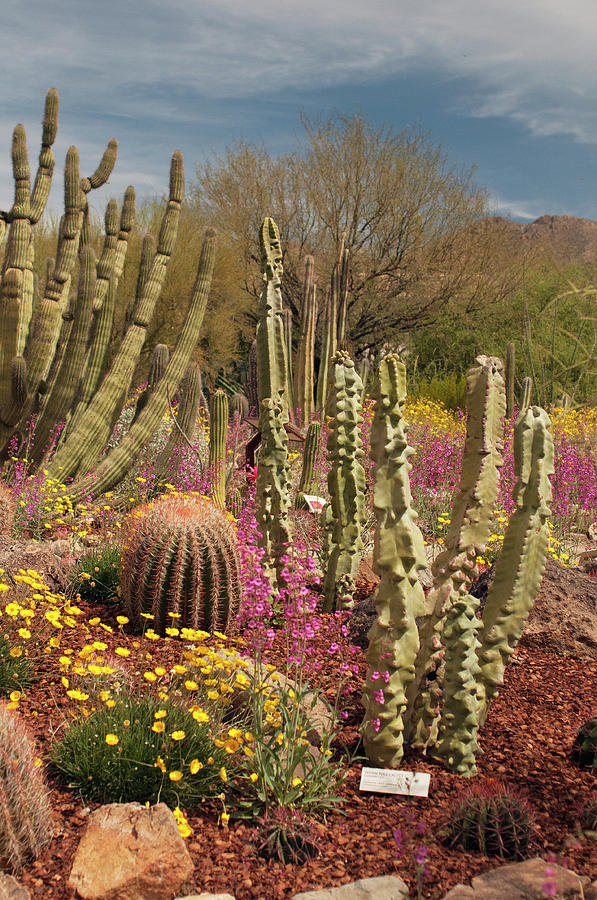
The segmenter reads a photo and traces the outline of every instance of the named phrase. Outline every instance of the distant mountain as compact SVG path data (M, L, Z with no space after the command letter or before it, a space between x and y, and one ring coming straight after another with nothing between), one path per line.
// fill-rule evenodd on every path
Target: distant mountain
M523 247L534 259L548 261L561 265L580 263L592 263L597 261L597 221L589 219L565 215L558 216L544 215L534 221L526 224L500 217L489 217L485 221L489 227L494 226L502 231L514 241L519 239Z

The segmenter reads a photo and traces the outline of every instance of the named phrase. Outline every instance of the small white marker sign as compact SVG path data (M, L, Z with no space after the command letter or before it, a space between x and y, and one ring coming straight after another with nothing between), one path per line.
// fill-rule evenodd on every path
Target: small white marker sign
M378 768L367 768L363 767L361 775L360 790L414 796L427 797L430 783L430 774Z
M304 494L303 496L311 512L320 512L325 505L326 501L324 498L319 497L315 495L308 495Z

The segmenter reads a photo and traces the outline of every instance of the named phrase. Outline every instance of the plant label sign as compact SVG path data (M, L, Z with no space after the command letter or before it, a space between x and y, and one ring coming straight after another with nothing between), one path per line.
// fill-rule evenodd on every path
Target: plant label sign
M361 773L360 790L414 796L427 797L430 783L430 774L378 768L363 768Z
M321 512L321 511L325 505L326 501L324 498L319 497L315 495L302 495L308 507L311 512Z

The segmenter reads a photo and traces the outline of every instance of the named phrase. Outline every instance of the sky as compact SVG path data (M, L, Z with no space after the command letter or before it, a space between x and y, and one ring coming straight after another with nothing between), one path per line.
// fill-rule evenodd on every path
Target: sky
M60 211L65 150L73 143L80 150L82 174L91 175L109 138L119 140L119 158L109 184L95 194L92 205L99 211L112 195L120 199L127 184L135 185L139 198L166 193L170 156L176 148L183 152L187 181L192 181L198 162L220 155L237 140L253 142L274 154L299 149L304 138L300 114L313 118L360 113L374 126L385 126L397 132L409 127L424 130L455 167L477 166L476 182L488 190L491 213L528 222L544 214L597 217L597 3L593 0L355 0L217 0L41 0L1 0L0 23L4 49L0 62L2 97L0 113L0 209L11 208L13 187L10 158L12 128L19 122L26 126L32 169L38 153L45 92L57 87L60 97L59 133L54 148L57 164L50 203L51 210Z

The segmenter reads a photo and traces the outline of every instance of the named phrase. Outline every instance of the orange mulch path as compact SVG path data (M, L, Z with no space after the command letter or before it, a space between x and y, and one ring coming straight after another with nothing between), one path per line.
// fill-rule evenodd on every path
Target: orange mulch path
M251 823L232 821L226 829L217 823L222 806L207 802L186 815L194 833L186 842L196 868L189 892L229 892L239 900L287 898L300 891L335 886L366 877L396 873L408 883L415 898L414 855L420 842L428 848L428 873L423 896L440 898L449 888L501 863L497 860L445 847L439 835L459 794L468 786L466 780L450 774L425 757L408 754L402 767L431 773L430 793L428 799L362 794L358 791L361 763L353 763L341 792L346 799L341 811L330 814L322 832L319 858L299 867L264 861L256 856L251 840ZM565 839L575 830L575 809L597 785L594 774L579 769L570 759L570 748L581 725L597 711L597 671L586 664L554 655L534 639L524 637L516 652L520 663L510 665L501 694L493 703L479 740L484 752L478 762L479 776L500 778L519 789L533 805L537 824L533 855L563 854L570 869L593 878L597 870L597 842L587 839L573 849L564 849ZM64 788L48 769L56 823L54 840L41 857L18 876L34 897L61 900L74 897L66 885L77 844L86 826L88 805ZM40 678L23 696L20 709L38 740L38 750L47 758L52 739L65 720L67 703L58 675ZM363 650L350 657L361 669L351 680L345 706L349 714L336 747L354 751L358 744L358 725L361 719L360 688L366 665ZM405 827L409 821L426 823L426 833L398 860L392 832L396 826ZM338 682L337 662L326 653L327 638L321 634L323 669L316 679L324 694L332 698ZM164 665L179 661L180 645L174 639L154 648L154 661ZM122 635L105 635L109 648L122 643ZM271 652L272 662L281 664L283 652L281 646ZM87 618L99 613L96 608L79 603ZM104 622L110 622L117 613L99 610Z

